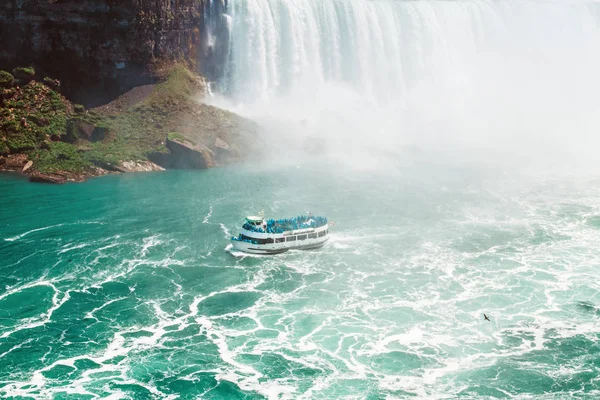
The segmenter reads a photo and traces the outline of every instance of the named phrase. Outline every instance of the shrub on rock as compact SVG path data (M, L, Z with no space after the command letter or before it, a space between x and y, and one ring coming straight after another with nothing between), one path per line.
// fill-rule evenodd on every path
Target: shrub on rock
M67 122L66 130L66 134L63 140L69 143L76 143L79 139L90 140L94 131L95 127L91 124L79 118L74 118Z
M56 79L53 79L49 77L45 77L43 80L43 83L47 86L54 90L59 90L61 85L60 81Z
M36 147L37 139L35 133L24 127L22 123L14 120L4 122L0 126L0 130L5 135L6 145L8 146L10 153L18 153L33 149Z
M14 82L14 78L13 75L6 71L0 70L0 87L3 88L8 88L12 86Z
M18 67L13 70L13 74L16 78L33 77L35 76L35 69L32 67Z
M14 69L12 73L14 77L19 83L20 84L26 84L33 80L35 76L35 69L31 67L19 67Z

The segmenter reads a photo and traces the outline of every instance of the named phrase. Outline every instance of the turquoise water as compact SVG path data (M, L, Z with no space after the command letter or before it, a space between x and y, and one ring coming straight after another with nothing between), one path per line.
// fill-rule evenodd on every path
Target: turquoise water
M0 397L77 399L88 398L274 399L491 398L597 398L600 394L600 369L598 270L600 263L600 179L527 176L427 165L404 167L393 173L307 165L254 170L248 167L110 176L62 186L32 184L12 175L0 175ZM264 209L268 217L287 217L310 210L336 222L331 241L322 250L265 257L245 257L230 251L228 239L245 216Z

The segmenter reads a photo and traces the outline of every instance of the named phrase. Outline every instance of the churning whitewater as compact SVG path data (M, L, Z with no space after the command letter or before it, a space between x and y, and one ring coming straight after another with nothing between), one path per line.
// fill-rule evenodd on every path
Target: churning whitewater
M113 176L69 186L37 186L13 177L0 180L2 210L11 204L11 214L3 213L0 240L2 293L0 303L0 396L41 398L181 398L234 399L393 398L514 397L561 398L571 395L594 398L600 395L596 369L600 359L598 332L599 305L597 275L600 239L599 179L507 177L495 173L416 164L394 176L369 172L318 174L325 165L283 166L277 171L213 170L201 173L176 171L136 176ZM258 188L275 199L264 210L271 215L287 214L313 203L338 220L329 245L316 252L292 252L277 256L246 256L229 251L229 239L241 216L264 207ZM323 195L323 186L341 194L343 200ZM242 198L239 191L256 195Z
M213 101L258 120L269 138L258 163L220 169L109 176L66 186L33 185L15 176L0 177L0 398L217 399L268 399L537 398L600 398L599 284L600 244L600 181L596 159L600 111L600 9L596 2L485 1L231 0L227 1L228 61ZM277 256L250 256L232 250L229 240L243 218L261 210L272 217L311 211L337 221L326 247L314 252L293 251ZM214 24L206 24L211 43L221 40Z

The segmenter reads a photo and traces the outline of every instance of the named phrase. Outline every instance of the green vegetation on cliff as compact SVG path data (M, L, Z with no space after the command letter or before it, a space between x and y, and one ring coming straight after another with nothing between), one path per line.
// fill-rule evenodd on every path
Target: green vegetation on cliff
M35 73L33 69L27 68L19 68L13 71L21 80L14 81L11 74L3 71L0 75L0 130L0 156L12 154L27 154L34 164L34 170L41 172L52 172L61 171L82 173L93 164L90 161L84 144L77 140L69 140L67 127L74 114L74 108L70 102L52 88L59 86L56 81L48 78L44 80L45 84L31 80L25 85L18 84L25 77L32 77Z
M71 144L62 142L52 142L42 149L38 149L30 153L30 158L33 160L37 170L43 173L65 171L79 173L83 173L92 165L86 158L87 153L78 149L77 147Z
M23 85L24 77L34 78L35 72L26 68L15 70L19 78L15 80L10 73L0 73L0 168L2 164L2 156L21 154L33 162L30 172L78 174L82 176L99 174L97 167L107 170L120 170L120 165L127 161L146 161L153 159L167 167L177 167L167 145L168 139L193 144L204 159L202 165L211 166L239 159L239 148L235 143L248 122L231 113L198 102L205 92L204 80L182 66L173 66L165 73L163 81L155 85L140 86L104 106L89 110L71 103L58 92L61 83L51 78L45 78L42 83L32 80Z
M58 141L65 132L68 117L71 112L70 104L58 93L41 83L32 81L26 85L4 88L1 93L0 102L0 154L7 153L20 153L29 151L40 147L42 143L50 141Z
M196 99L203 94L205 88L201 79L182 66L177 66L171 71L163 82L140 93L133 92L119 99L98 114L92 116L94 124L102 124L112 131L117 132L123 141L123 145L129 150L131 157L145 159L151 152L164 150L167 132L177 131L182 124L193 124L192 111L198 107Z
M26 153L34 163L34 169L41 172L52 172L61 171L82 173L94 164L104 167L131 160L147 160L148 153L166 151L165 142L167 127L179 123L177 116L191 106L192 97L200 95L203 89L200 79L183 67L175 67L161 84L148 88L132 100L126 96L100 109L86 112L81 105L73 105L52 88L61 86L56 80L45 78L43 83L31 80L25 85L16 85L12 74L4 71L0 72L0 155ZM30 68L17 68L12 72L18 77L17 81L34 77L35 71Z

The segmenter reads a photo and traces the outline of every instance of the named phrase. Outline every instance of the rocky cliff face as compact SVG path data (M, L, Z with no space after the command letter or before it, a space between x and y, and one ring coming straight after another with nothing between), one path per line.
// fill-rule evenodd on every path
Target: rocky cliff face
M213 80L222 70L227 47L226 20L223 14L226 7L225 0L5 0L0 2L0 69L10 69L19 65L34 65L38 71L63 81L63 93L75 101L91 106L104 103L135 86L153 82L160 66L171 61L184 61Z

